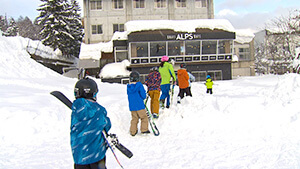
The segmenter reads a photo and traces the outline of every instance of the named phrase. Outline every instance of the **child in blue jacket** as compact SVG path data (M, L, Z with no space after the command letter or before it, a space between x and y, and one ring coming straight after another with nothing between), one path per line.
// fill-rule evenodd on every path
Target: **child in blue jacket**
M127 86L127 92L129 104L129 108L131 112L132 120L131 119L130 133L133 137L137 134L138 130L137 126L140 118L141 121L141 125L140 129L143 134L151 133L148 129L148 119L145 108L144 100L146 97L146 92L141 82L139 82L139 73L135 71L133 71L130 75L130 82Z
M97 84L93 79L85 78L78 81L75 86L74 92L76 99L72 104L71 127L70 137L71 139L71 145L74 162L74 169L105 169L105 156L107 148L107 144L103 135L102 132L104 129L107 133L111 127L111 122L107 115L106 109L102 106L96 102L96 97L98 90Z

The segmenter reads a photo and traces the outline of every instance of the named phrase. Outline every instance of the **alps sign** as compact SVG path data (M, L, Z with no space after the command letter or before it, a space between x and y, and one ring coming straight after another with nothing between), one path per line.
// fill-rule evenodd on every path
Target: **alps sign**
M167 40L190 40L197 39L201 39L201 34L185 33L179 33L181 34L173 35L167 35Z

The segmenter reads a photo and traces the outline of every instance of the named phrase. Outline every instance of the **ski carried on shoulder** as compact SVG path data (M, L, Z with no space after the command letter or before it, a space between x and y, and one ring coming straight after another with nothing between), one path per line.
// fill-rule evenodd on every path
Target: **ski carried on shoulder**
M115 147L127 157L130 158L133 156L133 153L120 143L119 144L119 140L117 138L116 134L108 134L104 129L102 132L108 146L111 150L121 168L123 168L123 167L120 163L114 151L114 147ZM68 107L71 109L72 107L72 102L62 93L58 91L51 91L53 92L49 93L58 99Z
M160 134L160 133L155 123L154 122L152 114L149 112L147 105L146 106L149 97L148 94L146 98L145 105L146 111L150 125L154 135L157 136Z

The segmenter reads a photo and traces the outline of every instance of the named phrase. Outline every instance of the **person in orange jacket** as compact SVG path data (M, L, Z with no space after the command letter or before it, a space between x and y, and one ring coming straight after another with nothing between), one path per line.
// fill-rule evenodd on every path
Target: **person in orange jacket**
M185 97L184 96L186 93L186 96L192 96L191 89L190 80L194 81L195 79L193 75L187 72L186 68L186 64L185 63L181 63L180 65L180 69L177 72L178 81L179 89L178 98L177 103L180 103L180 100Z

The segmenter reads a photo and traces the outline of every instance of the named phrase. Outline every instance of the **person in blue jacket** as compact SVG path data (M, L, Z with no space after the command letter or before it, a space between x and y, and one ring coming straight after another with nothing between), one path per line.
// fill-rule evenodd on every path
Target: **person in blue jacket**
M107 112L105 108L96 102L96 96L98 92L98 88L96 83L93 79L85 78L78 81L75 86L74 93L76 99L72 105L71 126L71 130L70 135L72 152L74 163L74 169L106 169L105 160L105 156L107 149L107 144L103 135L103 131L104 129L107 133L111 127L111 121L107 116Z
M146 92L141 82L139 82L139 73L135 71L134 71L129 75L130 82L127 86L127 91L129 106L129 110L131 111L132 121L131 119L130 133L133 137L137 134L138 130L137 126L139 122L139 118L141 121L141 125L140 130L141 128L141 133L146 134L151 132L148 129L148 119L145 108L144 99L146 99Z

